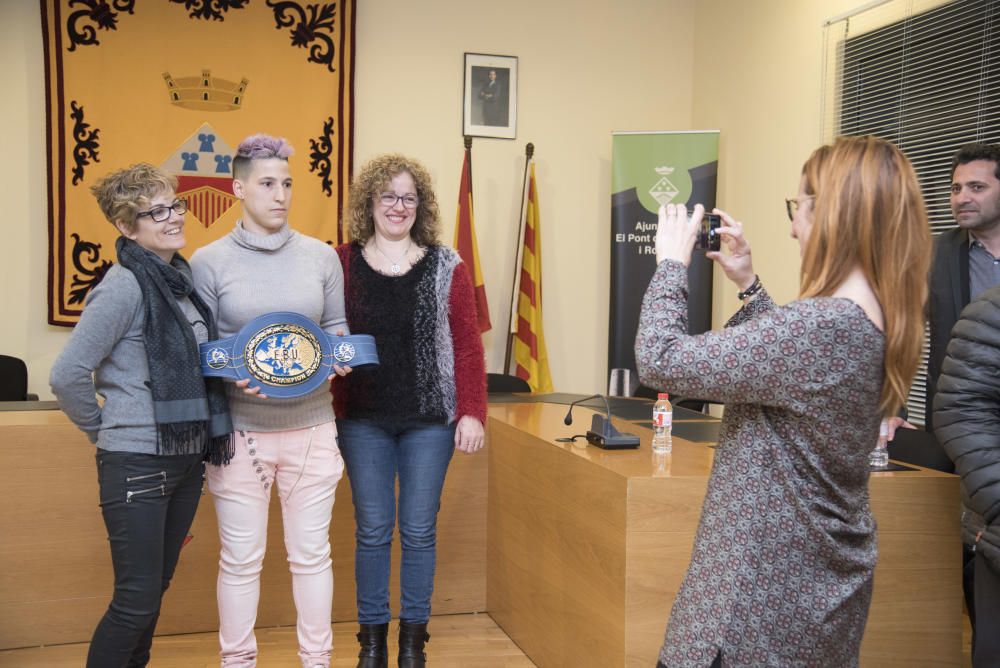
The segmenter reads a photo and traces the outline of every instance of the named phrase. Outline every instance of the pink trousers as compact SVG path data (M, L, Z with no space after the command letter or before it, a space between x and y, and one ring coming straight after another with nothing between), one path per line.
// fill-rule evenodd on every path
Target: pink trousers
M276 486L281 505L285 542L297 615L299 654L304 668L328 667L333 643L331 620L333 588L329 529L336 488L345 468L337 443L335 423L331 422L307 428L280 432L234 432L236 455L228 466L206 466L209 489L214 499L221 543L220 566L217 589L220 624L221 665L225 668L256 667L257 647L254 631L260 592L260 575L266 548L267 523L271 489Z

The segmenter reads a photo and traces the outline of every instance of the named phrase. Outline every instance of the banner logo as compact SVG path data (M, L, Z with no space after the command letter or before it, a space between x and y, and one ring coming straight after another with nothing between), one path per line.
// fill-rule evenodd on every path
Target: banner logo
M649 193L662 207L672 202L679 192L677 187L666 177L674 171L674 167L662 166L655 168L656 173L660 175L660 179L654 184Z
M176 175L178 180L177 196L187 198L190 213L207 229L229 210L237 201L232 191L232 158L235 152L212 126L205 123L183 143L173 153L161 166L168 172Z

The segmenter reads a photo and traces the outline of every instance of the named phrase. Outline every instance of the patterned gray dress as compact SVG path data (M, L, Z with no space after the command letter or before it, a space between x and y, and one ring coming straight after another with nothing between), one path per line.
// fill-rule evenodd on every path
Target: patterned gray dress
M801 666L836 667L856 666L869 607L876 556L875 523L869 508L867 455L877 441L884 343L883 335L854 301L836 298L811 298L779 307L764 293L730 319L725 330L687 336L687 271L678 262L664 261L658 267L644 297L635 348L637 363L643 383L681 396L719 401L727 404L690 564L672 610L659 660L668 667L707 668L720 653L723 667Z

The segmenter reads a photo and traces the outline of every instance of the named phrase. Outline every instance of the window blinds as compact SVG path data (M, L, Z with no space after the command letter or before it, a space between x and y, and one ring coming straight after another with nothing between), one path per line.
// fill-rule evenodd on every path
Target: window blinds
M1000 3L995 0L888 0L847 17L831 20L825 25L824 96L822 107L825 142L837 135L874 134L893 142L905 152L915 167L927 205L932 234L956 227L950 210L949 197L951 157L966 142L1000 143ZM927 348L925 331L924 355L907 402L911 422L924 423Z

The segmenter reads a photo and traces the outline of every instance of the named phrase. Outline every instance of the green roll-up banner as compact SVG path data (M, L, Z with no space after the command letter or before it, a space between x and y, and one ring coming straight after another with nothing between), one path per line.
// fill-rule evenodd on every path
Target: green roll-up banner
M716 205L719 131L691 131L687 132L617 132L613 134L611 218L611 270L608 361L609 375L609 394L628 396L651 396L654 389L639 386L634 355L634 343L642 297L655 269L654 240L658 209L661 204L684 203L690 208L700 202L709 211ZM704 251L695 250L689 270L689 333L700 333L711 328L712 282L712 263L704 257Z

